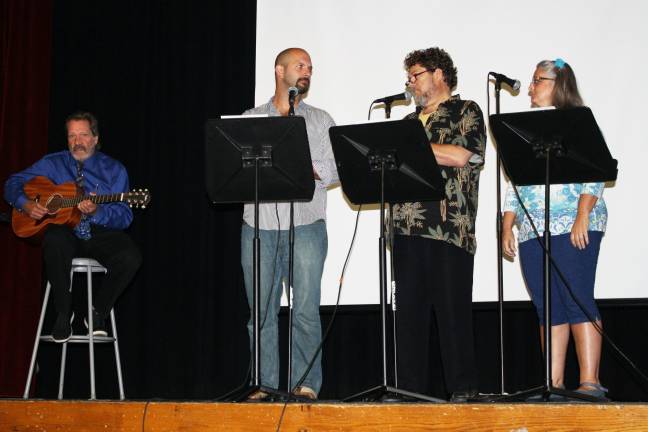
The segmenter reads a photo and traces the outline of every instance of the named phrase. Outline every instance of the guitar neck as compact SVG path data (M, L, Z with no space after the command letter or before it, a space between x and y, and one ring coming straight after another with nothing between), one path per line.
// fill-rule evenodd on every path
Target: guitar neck
M99 195L87 195L77 196L69 198L63 198L61 202L61 208L72 207L77 206L80 202L85 200L89 200L96 204L101 204L115 202L122 202L128 200L129 193L126 192L122 193Z

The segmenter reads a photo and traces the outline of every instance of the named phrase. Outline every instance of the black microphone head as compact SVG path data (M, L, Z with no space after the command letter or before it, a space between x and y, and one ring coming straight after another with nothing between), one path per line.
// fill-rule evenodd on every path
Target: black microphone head
M410 90L406 90L405 92L377 99L376 99L371 103L383 103L390 104L396 101L399 101L404 100L408 102L408 104L412 97L412 94L408 91Z
M294 97L299 94L299 90L297 87L291 86L290 88L289 86L288 92L290 97Z
M507 84L509 86L515 91L519 90L521 86L521 84L519 80L510 78L503 74L498 73L494 72L489 72L489 75L493 76L496 80L496 82L502 83L502 82Z

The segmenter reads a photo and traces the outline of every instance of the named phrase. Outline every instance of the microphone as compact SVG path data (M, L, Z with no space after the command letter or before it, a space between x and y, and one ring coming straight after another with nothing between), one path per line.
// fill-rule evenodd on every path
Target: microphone
M395 101L405 100L409 102L410 101L412 96L410 92L406 90L405 92L377 99L372 102L372 104L381 103L390 104L394 102Z
M291 86L293 87L289 87L288 92L289 97L289 101L290 105L293 105L296 97L299 93L299 89L297 87Z
M495 78L496 82L505 83L511 87L512 89L516 91L520 89L521 85L521 84L519 80L510 78L503 74L501 74L494 72L489 72L489 75L493 76Z

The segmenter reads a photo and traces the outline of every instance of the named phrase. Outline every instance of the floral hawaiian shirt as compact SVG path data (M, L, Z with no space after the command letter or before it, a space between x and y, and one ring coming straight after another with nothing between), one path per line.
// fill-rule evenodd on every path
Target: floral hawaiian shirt
M582 194L588 194L597 197L596 203L589 215L588 231L605 231L608 217L606 205L603 198L604 183L578 183L574 184L558 184L550 185L550 235L558 235L570 233L577 215L579 199ZM545 185L532 185L530 186L516 186L520 197L538 231L542 235L544 231ZM512 212L516 214L516 223L518 227L518 239L520 243L536 237L531 224L521 207L513 188L510 184L507 190L503 208L504 212Z
M458 94L439 105L436 111L429 116L425 125L425 130L431 143L460 145L474 154L464 167L458 168L439 165L445 185L445 200L439 201L401 203L393 205L393 215L396 234L418 236L443 241L459 247L472 254L476 252L475 223L478 201L478 189L480 173L484 163L486 139L486 132L482 112L478 105L473 101L460 99ZM418 114L412 113L405 119L416 119Z

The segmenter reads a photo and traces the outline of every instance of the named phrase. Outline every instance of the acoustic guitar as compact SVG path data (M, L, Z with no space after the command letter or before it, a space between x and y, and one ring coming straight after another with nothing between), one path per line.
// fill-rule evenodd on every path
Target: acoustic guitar
M58 224L74 227L79 224L82 214L76 206L83 200L89 200L97 204L116 202L126 202L130 207L145 208L150 201L151 196L148 190L133 190L129 192L101 195L78 195L75 182L70 182L57 185L45 177L39 176L32 179L24 185L24 191L28 198L34 200L48 209L48 214L40 220L35 220L25 213L14 208L12 214L12 228L17 237L26 238L38 235L50 224Z

